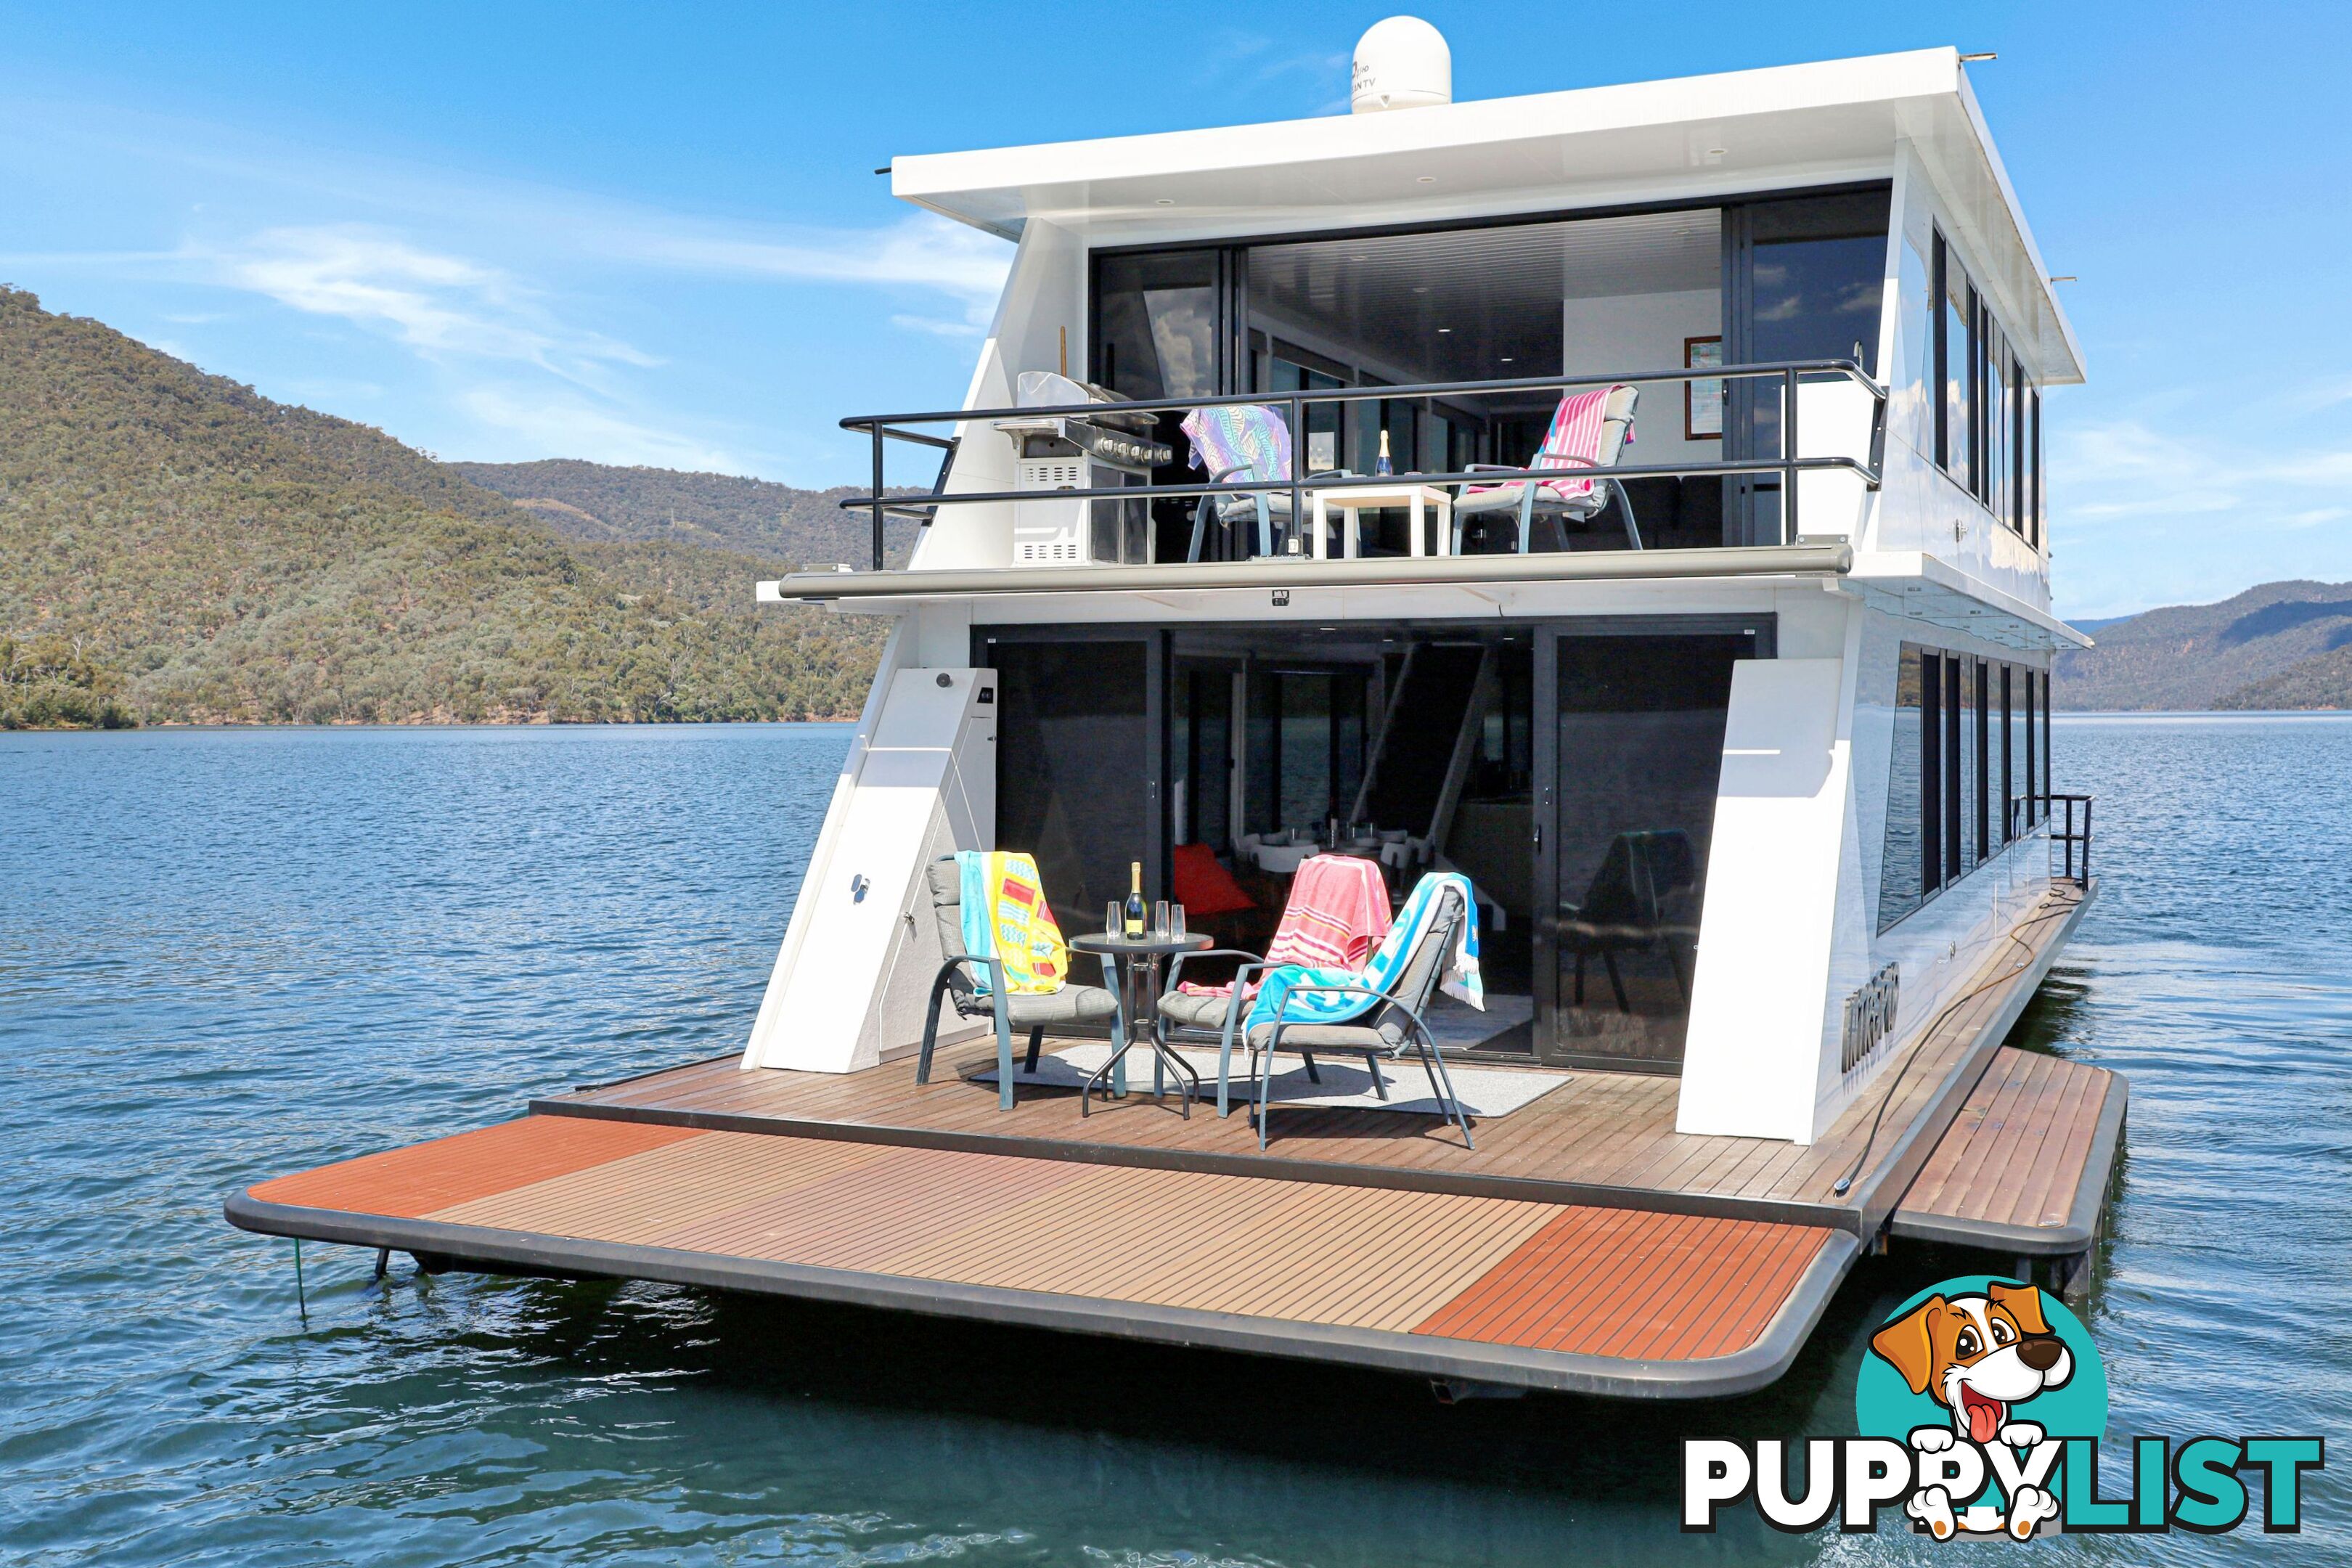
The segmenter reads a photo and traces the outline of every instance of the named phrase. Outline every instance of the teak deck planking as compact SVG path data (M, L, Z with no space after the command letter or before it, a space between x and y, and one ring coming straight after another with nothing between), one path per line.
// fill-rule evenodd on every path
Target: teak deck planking
M1601 1189L1784 1207L1780 1217L1807 1218L1801 1205L1885 1215L1899 1193L1876 1190L1910 1173L1894 1157L1907 1138L1941 1133L1922 1124L1955 1090L1954 1076L1990 1058L1989 1026L2013 1013L2063 942L2083 895L2058 886L1966 985L1987 988L1948 1011L1906 1069L1892 1061L1814 1145L1675 1132L1676 1079L1663 1075L1574 1070L1561 1087L1507 1116L1478 1122L1475 1150L1464 1148L1459 1131L1440 1119L1370 1110L1276 1110L1267 1156L1295 1178L1343 1181L1375 1171L1409 1183L1416 1173ZM1213 1104L1179 1117L1173 1095L1159 1100L1139 1089L1084 1116L1074 1092L1024 1088L1013 1111L999 1110L994 1088L969 1080L994 1065L993 1045L984 1040L942 1049L929 1085L917 1085L911 1059L845 1075L741 1068L735 1056L533 1102L534 1110L580 1116L618 1115L690 1125L823 1136L881 1135L915 1143L934 1133L961 1148L1001 1144L1005 1151L1184 1166L1188 1157L1214 1156L1219 1169L1259 1158L1255 1131L1244 1113L1217 1118ZM1869 1157L1852 1193L1842 1197L1832 1189L1868 1146ZM1871 1137L1884 1084L1893 1089L1882 1128Z
M256 1204L415 1219L447 1233L516 1234L976 1288L1582 1356L1695 1363L1753 1348L1831 1245L1827 1228L1391 1190L1375 1191L1259 1178L533 1115L520 1121L262 1184L247 1194Z
M1895 1234L2014 1247L2030 1254L2063 1254L2089 1247L2117 1148L2129 1091L2123 1077L2099 1067L2002 1047L1971 1092L1891 1217Z

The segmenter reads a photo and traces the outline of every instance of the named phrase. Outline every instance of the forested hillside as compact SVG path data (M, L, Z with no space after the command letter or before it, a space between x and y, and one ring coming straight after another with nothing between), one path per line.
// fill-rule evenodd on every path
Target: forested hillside
M536 517L374 429L278 403L149 349L95 321L49 313L28 293L0 288L0 724L143 721L419 721L756 719L853 715L863 700L882 637L878 623L798 609L753 609L751 583L787 569L794 557L679 543L582 542L559 537Z
M696 544L819 565L839 563L866 567L871 561L870 514L844 512L838 501L854 492L848 488L813 491L746 478L559 459L517 464L451 463L450 470L530 510L560 533L584 540L658 542ZM911 520L890 519L886 526L887 560L900 564L911 550L916 530Z
M2216 709L2352 708L2352 584L2293 581L2263 584L2212 605L2162 607L2090 628L2095 647L2058 655L2053 688L2061 709L2200 710Z

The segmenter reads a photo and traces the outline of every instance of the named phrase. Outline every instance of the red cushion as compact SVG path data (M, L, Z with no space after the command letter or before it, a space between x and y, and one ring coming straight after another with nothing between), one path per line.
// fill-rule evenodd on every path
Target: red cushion
M1203 842L1174 846L1172 872L1173 896L1191 917L1203 917L1256 908L1255 903L1217 860L1211 847Z

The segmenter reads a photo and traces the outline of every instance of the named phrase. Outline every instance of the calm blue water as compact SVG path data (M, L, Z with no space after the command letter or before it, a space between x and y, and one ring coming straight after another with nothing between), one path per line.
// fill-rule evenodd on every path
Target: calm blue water
M1795 1373L1764 1395L1706 1408L1540 1400L1440 1409L1418 1385L1367 1376L634 1286L370 1276L371 1254L306 1247L307 1323L298 1311L292 1245L228 1230L219 1198L255 1179L507 1116L525 1095L734 1048L748 1026L846 735L839 727L0 734L0 1052L8 1124L0 1150L0 1558L37 1563L665 1562L1437 1564L1935 1559L1910 1538L1682 1537L1675 1528L1675 1441L1684 1433L1848 1431L1864 1321L1969 1259L1899 1252L1854 1278ZM2061 721L2059 780L2096 793L2105 897L2021 1028L2026 1043L2126 1070L2134 1085L2126 1185L2088 1315L2114 1384L2114 1433L2346 1432L2352 1364L2352 721L2232 718ZM2066 1540L2030 1550L2119 1563L2347 1557L2341 1471L2315 1479L2308 1536Z

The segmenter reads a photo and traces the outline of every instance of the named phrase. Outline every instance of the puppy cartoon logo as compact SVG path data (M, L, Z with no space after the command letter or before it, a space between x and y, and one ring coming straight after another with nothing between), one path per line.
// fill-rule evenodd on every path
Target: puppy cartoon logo
M1934 1538L2029 1541L2042 1533L2150 1533L2182 1529L2210 1535L2238 1529L2254 1516L2266 1534L2301 1531L2305 1476L2325 1468L2325 1439L2316 1434L2176 1437L2138 1433L2113 1457L2123 1496L2102 1496L2100 1444L2108 1424L2108 1385L2095 1344L2063 1302L2016 1279L1976 1275L1945 1280L1905 1300L1873 1331L1856 1378L1854 1433L1802 1437L1688 1435L1683 1440L1682 1530L1712 1533L1722 1510L1746 1500L1772 1529L1805 1534L1834 1521L1842 1532L1874 1532L1883 1510L1901 1510L1916 1531ZM2248 1476L2263 1477L2259 1515Z
M1899 1438L1917 1453L1920 1484L1904 1504L1913 1521L1937 1539L2002 1531L2021 1542L2063 1513L2057 1463L2065 1436L2098 1437L2105 1426L2106 1389L2095 1349L2073 1313L2037 1288L1996 1278L1949 1280L1906 1303L1874 1333L1856 1394L1861 1431Z

